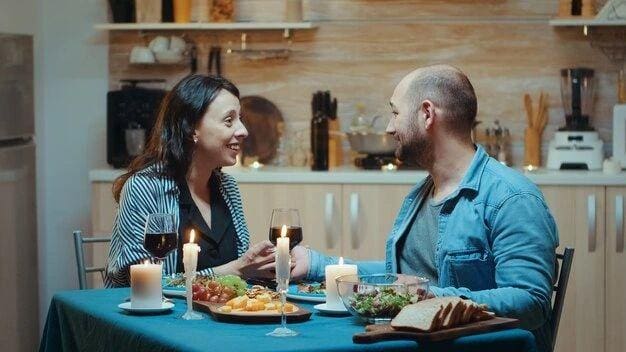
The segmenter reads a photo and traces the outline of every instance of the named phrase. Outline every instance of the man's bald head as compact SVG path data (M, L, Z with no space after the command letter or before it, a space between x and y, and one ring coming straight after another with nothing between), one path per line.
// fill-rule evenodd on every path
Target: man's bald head
M449 65L434 65L417 69L406 76L397 87L405 89L405 100L413 105L414 113L420 108L420 104L425 100L430 100L441 110L444 123L449 131L463 137L469 137L477 115L477 101L474 89L468 78L461 70Z

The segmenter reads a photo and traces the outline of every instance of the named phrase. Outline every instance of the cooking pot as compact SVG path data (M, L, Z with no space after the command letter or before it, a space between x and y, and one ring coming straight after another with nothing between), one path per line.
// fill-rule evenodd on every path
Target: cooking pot
M349 141L352 150L362 154L379 155L393 155L398 145L396 140L390 135L384 132L347 132L346 135Z

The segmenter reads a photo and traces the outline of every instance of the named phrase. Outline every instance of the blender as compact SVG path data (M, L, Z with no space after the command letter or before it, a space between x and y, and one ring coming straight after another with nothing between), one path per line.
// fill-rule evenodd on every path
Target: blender
M561 93L565 116L566 125L558 130L549 145L547 169L572 169L595 170L602 169L603 155L603 143L596 130L589 124L593 107L593 84L594 70L586 68L570 68L561 70Z

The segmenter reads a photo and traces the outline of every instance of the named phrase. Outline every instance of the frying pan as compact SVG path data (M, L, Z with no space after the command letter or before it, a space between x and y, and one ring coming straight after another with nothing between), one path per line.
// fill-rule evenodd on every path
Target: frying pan
M243 157L257 157L259 162L266 164L270 163L275 157L284 125L284 119L278 107L271 101L261 96L245 96L240 99L243 122L249 133L248 137L243 140Z

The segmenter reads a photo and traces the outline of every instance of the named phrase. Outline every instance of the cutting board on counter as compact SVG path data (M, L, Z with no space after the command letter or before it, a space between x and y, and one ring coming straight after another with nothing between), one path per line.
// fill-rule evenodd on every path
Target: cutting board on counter
M399 330L394 330L389 324L371 325L366 326L366 332L353 334L353 342L360 344L370 344L384 341L403 340L412 340L418 342L433 342L449 340L464 336L516 327L520 324L518 319L497 317L489 320L476 322L448 329L431 332L422 332Z

